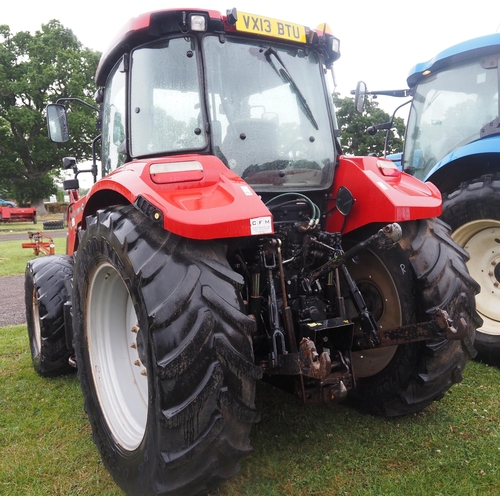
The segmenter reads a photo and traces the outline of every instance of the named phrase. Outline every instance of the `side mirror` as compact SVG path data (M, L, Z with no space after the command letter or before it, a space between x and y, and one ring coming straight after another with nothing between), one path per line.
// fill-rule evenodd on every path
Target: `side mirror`
M363 113L367 89L366 85L363 81L359 81L356 86L354 102L356 111L359 113Z
M77 165L75 157L64 157L63 160L63 167L64 169L68 169L72 168L75 169L76 165Z
M61 143L69 141L69 128L66 109L63 105L57 104L50 104L46 107L49 138L54 142Z

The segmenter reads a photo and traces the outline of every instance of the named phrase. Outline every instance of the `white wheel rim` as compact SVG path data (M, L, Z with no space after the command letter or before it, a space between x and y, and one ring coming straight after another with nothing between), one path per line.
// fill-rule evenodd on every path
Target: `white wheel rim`
M452 238L469 253L470 259L467 263L467 267L472 278L476 280L481 287L481 291L476 297L476 310L483 320L483 325L477 331L491 335L500 335L500 221L489 219L470 221L452 232Z
M140 445L145 433L148 409L148 385L144 367L140 361L136 346L137 326L138 321L130 295L124 282L114 267L107 263L103 263L95 269L90 281L86 320L88 349L94 383L101 408L109 428L116 442L125 450L133 451Z
M34 286L32 297L32 302L33 324L33 339L35 344L36 352L36 357L41 353L41 345L42 341L41 332L40 318L39 309L39 301L38 301L36 288Z

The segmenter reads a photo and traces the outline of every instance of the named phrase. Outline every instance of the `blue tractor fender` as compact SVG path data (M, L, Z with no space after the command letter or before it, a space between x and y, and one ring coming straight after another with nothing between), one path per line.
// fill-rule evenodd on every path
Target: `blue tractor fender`
M432 182L443 192L449 192L459 186L461 182L475 178L488 173L493 173L500 172L500 135L483 138L463 146L459 148L442 158L429 172L423 180Z

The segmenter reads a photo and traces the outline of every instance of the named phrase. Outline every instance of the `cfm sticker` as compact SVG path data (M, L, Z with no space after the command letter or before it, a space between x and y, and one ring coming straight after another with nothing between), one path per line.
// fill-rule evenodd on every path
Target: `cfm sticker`
M251 234L253 235L268 234L272 232L272 224L270 215L269 216L250 219L250 226Z

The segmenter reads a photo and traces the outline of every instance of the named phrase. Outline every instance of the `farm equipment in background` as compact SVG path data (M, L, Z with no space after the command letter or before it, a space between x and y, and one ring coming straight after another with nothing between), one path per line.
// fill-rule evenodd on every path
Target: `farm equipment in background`
M41 254L46 255L54 255L55 250L55 246L52 238L44 233L42 232L28 232L28 238L30 239L30 243L22 243L22 248L31 248L34 250L34 254L37 256Z
M398 170L391 162L373 157L343 157L332 99L333 85L332 65L340 56L339 43L325 23L316 29L230 9L225 15L212 10L172 9L149 13L131 20L101 59L96 74L98 111L102 134L93 141L95 181L96 143L100 138L102 175L85 196L79 197L76 160L66 157L62 164L75 170L75 178L64 183L69 193L67 255L40 257L27 264L25 292L28 332L34 367L42 376L66 373L76 362L88 417L103 461L118 485L129 494L198 494L238 472L238 459L250 453L249 432L260 416L254 402L256 381L263 377L272 382L286 381L301 403L350 402L366 411L391 417L421 411L461 379L467 360L474 356L473 341L478 320L473 299L479 288L466 271L467 254L450 239L448 227L438 220L442 203L438 189ZM63 143L70 137L63 99L46 107L51 139Z
M5 206L0 206L0 223L17 222L31 222L35 225L37 222L37 217L36 208L25 208Z
M443 196L443 212L440 218L451 226L453 240L469 252L468 271L482 288L476 299L477 310L483 321L477 332L475 346L483 359L500 361L500 215L500 34L496 33L466 41L442 51L429 61L418 64L411 70L407 80L410 89L395 91L374 91L369 94L405 97L412 96L403 153L386 157L400 165L403 170L424 181L430 181L439 188Z

